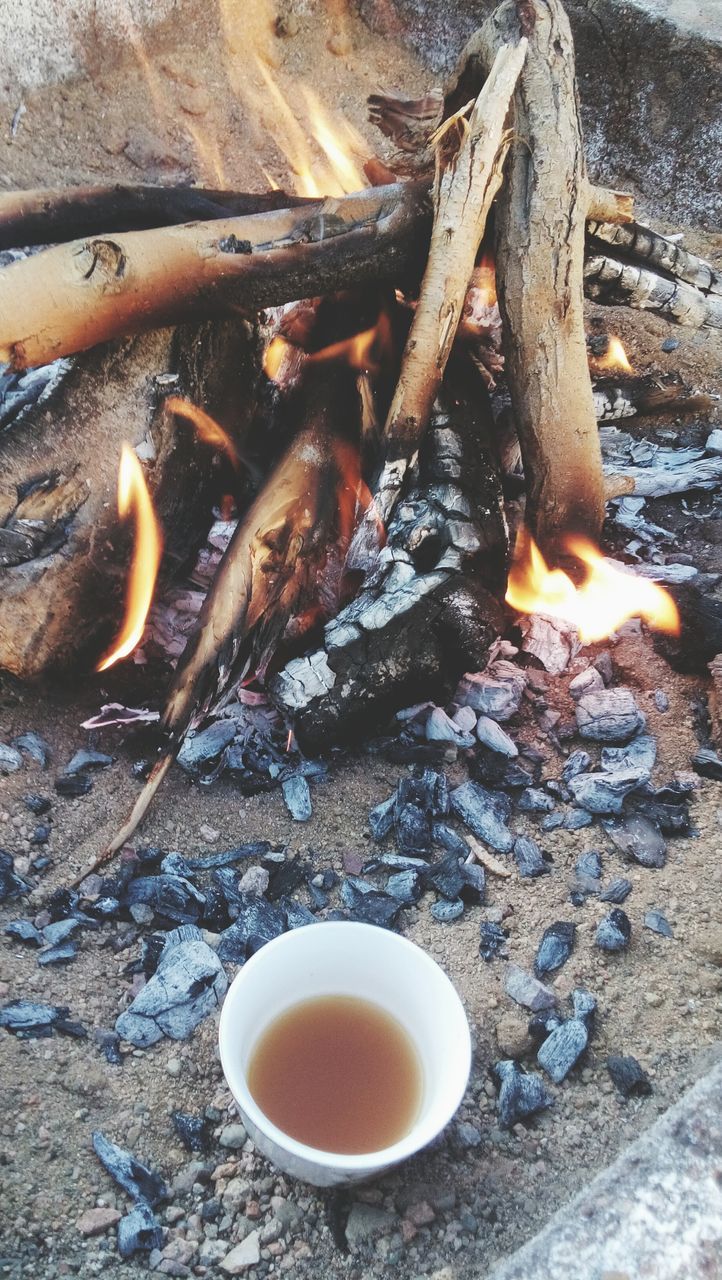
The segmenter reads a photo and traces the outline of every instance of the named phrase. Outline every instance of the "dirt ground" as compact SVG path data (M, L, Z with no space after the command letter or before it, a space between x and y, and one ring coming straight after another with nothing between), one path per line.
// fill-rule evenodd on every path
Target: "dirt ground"
M288 1183L252 1153L214 1149L200 1183L232 1156L249 1183L244 1213L255 1226L272 1218L274 1195L298 1204L304 1221L248 1275L281 1270L354 1280L395 1270L404 1279L434 1273L442 1280L469 1280L528 1237L589 1178L663 1111L722 1051L719 1015L722 910L722 798L719 785L705 780L692 803L695 836L670 840L667 865L657 872L623 864L600 828L544 834L541 843L553 860L552 873L538 880L488 880L487 906L469 908L456 924L438 925L429 914L430 897L404 913L404 932L434 955L458 986L472 1026L476 1052L470 1086L457 1121L437 1145L354 1198L390 1211L386 1234L366 1251L344 1253L338 1242L338 1200ZM186 1045L167 1041L127 1056L122 1067L108 1064L91 1037L97 1028L110 1028L129 998L130 980L122 970L138 953L139 941L114 926L83 934L81 953L71 965L40 969L35 954L5 936L0 944L0 996L63 1003L90 1031L89 1040L50 1039L22 1042L0 1031L3 1102L0 1125L0 1276L142 1276L147 1262L119 1263L112 1236L85 1240L75 1225L81 1213L99 1203L127 1208L92 1153L90 1133L101 1130L162 1172L173 1185L174 1239L202 1239L199 1193L179 1176L192 1160L173 1133L169 1111L217 1108L219 1130L232 1119L215 1049L216 1019L206 1019ZM229 92L229 66L207 26L185 33L183 50L171 24L159 33L150 75L131 48L120 73L108 70L29 99L15 137L0 140L0 182L9 187L107 180L196 180L261 190L260 160L276 182L286 183L289 170L242 100ZM0 681L0 741L34 728L47 739L55 757L47 773L32 764L0 781L0 846L24 863L34 822L22 799L30 791L51 796L50 866L30 903L5 903L0 921L34 915L48 891L73 879L115 830L137 792L132 745L108 734L94 744L118 757L113 767L97 775L90 795L72 801L55 795L51 779L87 739L79 724L115 693L134 687L139 706L147 693L145 674L132 670L38 692ZM205 792L175 769L167 780L143 830L143 840L193 856L267 838L343 874L345 857L369 851L368 810L387 797L405 770L374 755L333 759L329 780L313 788L314 815L306 826L293 822L277 792L246 799L224 779ZM524 1019L502 990L503 962L483 963L478 954L478 924L504 911L510 959L529 970L542 930L558 918L578 923L575 951L552 985L561 997L582 985L599 1001L598 1029L583 1063L555 1093L555 1107L507 1134L496 1125L489 1066L524 1040ZM295 33L275 42L278 81L293 98L296 77L306 76L325 103L342 112L371 140L362 102L379 85L416 92L430 79L412 57L351 23L349 54L330 51L313 21L302 18ZM697 746L695 719L702 681L674 674L646 640L631 636L614 647L615 681L632 686L660 745L655 782L687 769ZM679 368L699 389L720 390L720 345L710 332L690 335L645 315L595 310L607 331L619 332L639 370ZM605 906L593 898L572 908L568 894L576 857L592 847L602 850L605 882L622 873L634 883L625 908L632 922L632 946L622 955L605 955L591 944ZM722 523L706 498L650 505L650 516L679 529L679 550L708 571L718 571ZM604 1063L610 1052L636 1055L653 1082L652 1097L625 1102L614 1090ZM642 928L644 912L663 909L675 933L670 940ZM720 240L690 233L689 246L718 255ZM545 743L545 777L558 777L563 761ZM413 1235L405 1224L419 1203L431 1209ZM718 413L680 426L704 437ZM671 703L667 713L655 709L653 690L664 689ZM670 332L682 345L672 354L659 351ZM453 781L467 777L464 764L448 766ZM520 815L519 827L534 833L537 819ZM633 424L644 434L673 422ZM529 719L519 732L531 742L537 730Z

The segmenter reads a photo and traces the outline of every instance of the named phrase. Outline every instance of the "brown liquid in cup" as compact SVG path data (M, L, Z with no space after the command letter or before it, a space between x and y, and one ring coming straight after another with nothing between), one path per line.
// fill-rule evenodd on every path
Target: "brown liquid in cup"
M337 1154L361 1154L384 1149L403 1138L413 1126L420 1107L423 1089L423 1071L417 1050L405 1029L390 1015L372 1002L353 997L331 996L305 1000L289 1008L269 1025L252 1050L247 1072L248 1087L259 1108L280 1130L308 1146Z

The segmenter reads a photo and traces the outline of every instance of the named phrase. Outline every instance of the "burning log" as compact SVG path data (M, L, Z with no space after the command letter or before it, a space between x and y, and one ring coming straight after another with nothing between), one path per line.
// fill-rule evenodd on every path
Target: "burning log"
M499 195L496 219L497 286L505 336L506 372L528 482L527 517L543 546L555 543L561 533L576 529L598 539L604 515L604 487L595 412L587 361L583 315L584 238L588 191L577 102L572 39L568 21L559 0L524 0L524 4L505 3L492 14L467 51L489 65L499 45L523 32L529 39L528 54L515 99L515 135L506 182Z
M662 380L651 375L617 375L613 377L594 379L592 384L596 418L601 423L639 415L652 415L669 413L706 412L713 407L713 398L703 393L693 392L685 386L677 375L672 375Z
M37 678L53 667L66 669L96 656L118 622L122 607L129 536L117 523L115 493L121 446L127 441L140 453L165 537L165 572L169 574L186 560L209 527L214 472L213 453L187 425L178 425L161 404L170 385L222 418L227 413L226 395L239 406L247 402L253 364L246 325L226 323L160 331L84 354L58 374L49 394L7 423L0 440L0 666L25 679Z
M597 254L586 259L584 266L585 293L593 300L603 305L622 306L653 311L680 325L698 328L705 327L722 328L722 296L714 293L707 294L684 280L663 276L633 262L624 262L608 255Z
M595 214L590 213L586 232L592 243L593 252L604 252L610 246L625 258L648 264L677 279L687 282L705 294L722 295L722 274L710 263L684 249L676 240L662 235L652 229L632 221L625 225L613 225L598 213L599 221L594 221Z

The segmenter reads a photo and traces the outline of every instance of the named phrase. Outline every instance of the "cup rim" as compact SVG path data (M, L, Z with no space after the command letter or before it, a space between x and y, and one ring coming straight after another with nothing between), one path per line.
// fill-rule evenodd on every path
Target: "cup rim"
M324 1168L350 1173L357 1173L400 1162L423 1148L448 1124L462 1101L470 1074L472 1053L469 1023L456 988L439 964L418 945L398 934L375 925L354 921L318 921L285 933L267 943L244 963L228 989L222 1006L218 1037L221 1065L228 1085L237 1104L255 1126L276 1146L299 1159ZM264 955L285 945L296 936L319 926L329 931L352 930L357 933L381 933L395 945L413 951L416 960L420 965L442 977L448 988L448 995L462 1031L463 1045L456 1046L454 1069L454 1086L447 1094L447 1100L439 1117L415 1124L404 1137L392 1145L361 1154L335 1153L300 1142L275 1125L259 1107L249 1089L243 1072L225 1048L233 1015L233 1007L240 991L253 975Z

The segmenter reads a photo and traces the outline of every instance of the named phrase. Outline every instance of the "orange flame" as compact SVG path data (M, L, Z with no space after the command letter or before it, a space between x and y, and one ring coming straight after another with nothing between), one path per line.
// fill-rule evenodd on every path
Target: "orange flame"
M151 603L162 552L162 534L154 510L141 465L133 449L125 442L122 449L118 481L118 512L123 519L134 508L136 525L135 542L128 583L125 620L120 634L112 650L97 666L97 671L104 671L134 650L142 636L146 619Z
M598 357L594 357L595 368L599 370L620 370L630 374L634 372L625 350L619 338L611 335L605 355Z
M386 317L382 317L376 326L310 353L303 353L304 363L313 364L336 360L345 360L351 368L358 372L374 371L378 369L380 360L379 345L385 343L387 339L388 322ZM278 381L285 356L290 352L303 350L277 334L269 344L264 354L263 367L267 377L272 381Z
M168 396L165 401L165 406L168 411L189 420L195 428L200 439L217 449L225 453L234 467L238 469L240 461L235 445L227 434L214 419L203 410L190 401L178 396Z
M580 537L567 537L565 548L588 568L585 579L578 588L563 570L549 568L530 534L523 529L518 537L506 595L506 602L522 613L536 613L566 621L578 630L581 641L586 644L605 639L630 618L640 617L652 628L678 634L680 622L676 604L667 591L652 581L624 571L608 562L590 542Z
M490 252L485 250L479 263L474 270L470 284L478 290L481 302L488 307L494 307L497 303L495 264L493 256Z

